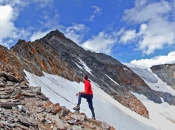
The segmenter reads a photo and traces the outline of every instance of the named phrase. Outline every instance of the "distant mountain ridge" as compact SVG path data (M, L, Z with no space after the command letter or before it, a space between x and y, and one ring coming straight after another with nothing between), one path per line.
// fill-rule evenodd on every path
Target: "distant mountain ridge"
M162 65L156 65L151 67L152 72L154 72L161 80L165 82L175 90L175 64L164 64Z
M125 106L129 108L139 114L149 119L149 113L146 108L130 91L141 94L145 95L149 99L157 103L161 103L161 97L167 102L175 106L175 97L167 93L154 91L144 82L144 80L135 73L129 68L110 56L106 55L102 53L97 53L86 50L79 46L71 40L65 37L64 34L57 30L51 32L42 38L33 42L27 42L24 40L19 40L17 44L10 48L10 50L0 45L0 54L1 52L0 61L1 71L11 72L13 74L18 78L25 77L24 69L30 72L39 76L43 76L43 71L47 73L54 74L61 76L69 80L79 82L81 81L84 74L88 74L91 80L97 84L101 88L115 99Z

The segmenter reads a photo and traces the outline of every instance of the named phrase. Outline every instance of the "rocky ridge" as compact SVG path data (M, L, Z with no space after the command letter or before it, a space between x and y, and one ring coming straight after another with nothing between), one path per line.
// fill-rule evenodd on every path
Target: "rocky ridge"
M175 64L165 64L161 65L156 65L151 67L151 69L161 80L165 82L175 90Z
M41 93L41 88L39 87L32 87L27 85L25 81L21 81L17 80L14 76L8 74L2 73L0 75L0 129L3 130L114 130L114 128L107 124L107 123L96 120L91 119L87 117L84 113L74 113L69 110L64 106L62 106L58 103L54 104L46 97Z

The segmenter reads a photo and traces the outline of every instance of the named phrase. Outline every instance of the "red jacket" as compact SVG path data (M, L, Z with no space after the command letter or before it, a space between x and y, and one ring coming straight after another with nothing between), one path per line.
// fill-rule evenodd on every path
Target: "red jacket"
M85 80L84 82L84 86L86 91L86 94L93 94L92 88L91 84L89 80Z

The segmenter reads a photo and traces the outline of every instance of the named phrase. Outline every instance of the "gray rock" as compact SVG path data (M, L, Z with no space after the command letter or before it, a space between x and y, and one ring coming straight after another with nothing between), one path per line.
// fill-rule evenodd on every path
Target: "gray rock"
M74 126L73 125L72 130L81 130L83 129L79 126Z
M7 81L6 84L6 86L13 86L14 84L15 83L11 81Z
M20 94L22 94L21 88L15 88L13 91L12 96L16 96L15 97L19 95Z
M0 81L4 81L2 82L6 81L5 77L0 77Z
M15 87L19 87L20 85L20 83L14 83L13 87L14 86Z
M52 111L52 107L50 106L48 107L47 107L45 111L49 113Z
M27 126L29 126L30 125L26 118L20 115L21 116L18 116L19 121L23 124Z
M8 93L4 91L0 91L1 96L2 95L6 95Z
M13 76L8 74L4 74L4 76L7 80L18 83L19 81Z
M75 119L71 119L69 120L68 120L65 122L71 125L76 125L77 123Z
M80 121L84 121L86 117L85 115L77 114L72 114L71 117L76 120Z
M40 95L41 91L41 87L30 87L30 89L31 89L33 93L39 93Z
M0 99L9 99L10 97L11 96L5 95L0 95Z
M5 83L2 81L0 81L0 87L5 87Z
M36 95L34 93L30 93L30 92L25 91L21 93L25 96L31 97L35 97Z
M0 121L0 126L4 125L7 126L11 127L11 128L15 126L14 124L9 123L5 121Z
M0 103L0 107L12 109L13 106L17 106L19 104L15 103Z
M44 111L45 109L46 111L46 109L42 107L43 108L39 108L35 110L36 113L40 113ZM49 112L50 112L50 111L49 110Z
M21 89L26 89L30 88L26 85L21 85L21 87L20 85Z
M104 130L110 130L110 126L105 122L101 122L101 123L100 127Z
M21 128L23 130L29 130L29 128L20 124L15 123L15 125L17 128Z
M66 116L70 111L71 110L66 109L62 109L59 113L59 117L62 118Z
M38 125L36 120L28 117L26 117L27 120L29 124L36 127Z
M67 127L65 123L61 120L55 122L57 126L58 129L61 130L67 130Z

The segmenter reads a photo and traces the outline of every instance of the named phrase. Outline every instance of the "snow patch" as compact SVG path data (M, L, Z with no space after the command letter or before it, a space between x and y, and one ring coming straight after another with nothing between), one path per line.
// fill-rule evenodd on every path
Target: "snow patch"
M76 63L75 63L82 71L84 69L79 65Z
M126 64L125 62L125 65L129 67L132 71L145 80L149 82L154 83L158 82L158 81L157 77L153 75L154 74L147 69L150 69L145 67L139 66L137 64L137 66L130 64Z
M156 91L166 92L174 96L175 96L175 90L173 89L168 85L166 84L168 83L163 82L159 77L158 78L156 74L153 74L157 77L158 81L159 82L155 83L149 82L145 80L145 83L152 89Z
M105 74L108 78L116 84L119 85L119 84L106 74Z
M91 74L91 70L92 71L80 58L78 58L80 62L79 63L83 65L84 69ZM82 68L81 66L80 68Z

